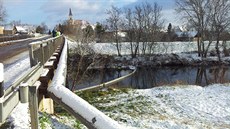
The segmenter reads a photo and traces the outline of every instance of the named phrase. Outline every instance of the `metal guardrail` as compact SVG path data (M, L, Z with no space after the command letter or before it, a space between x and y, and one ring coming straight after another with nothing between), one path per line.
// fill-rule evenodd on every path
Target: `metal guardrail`
M35 65L39 62L42 64L40 65L44 65L44 63L48 61L49 57L50 58L57 48L59 46L64 42L64 38L63 36L59 36L59 37L52 38L47 40L40 41L29 44L29 48L30 48L29 50L31 67Z
M43 71L43 66L45 62L49 59L58 47L59 46L63 43L63 36L59 36L54 38L37 42L31 43L29 47L31 65L31 69L14 82L11 86L6 89L4 89L4 75L3 64L0 64L0 126L10 114L14 108L18 105L19 102L23 103L27 103L28 99L29 87L34 87L34 85L37 85L37 81L40 77Z
M26 101L25 100L19 97L23 97L24 95L22 94L28 94L28 91L27 93L22 91L22 89L20 92L20 86L22 86L25 84L29 85L27 86L32 86L38 79L39 78L42 71L42 67L40 67L40 64L37 64L37 65L33 67L26 73L21 77L9 88L5 91L3 89L3 95L0 99L0 123L3 123L5 120L9 115L15 107L19 102L20 100L22 103Z
M0 99L4 94L4 67L2 63L0 63Z
M92 86L78 90L79 91L93 90L105 87L110 86L119 82L133 75L137 70L137 68L133 66L131 67L134 67L129 69L134 71L132 71L132 72L128 74L115 79L101 84Z
M9 36L5 35L0 35L0 45L2 41L3 42L15 40L24 39L34 37L34 36L26 34L21 34L23 35L7 35Z

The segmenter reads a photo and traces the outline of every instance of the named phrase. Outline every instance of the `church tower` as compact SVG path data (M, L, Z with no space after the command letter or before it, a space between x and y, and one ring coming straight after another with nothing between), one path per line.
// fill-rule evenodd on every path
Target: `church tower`
M72 12L70 7L69 11L69 15L68 24L72 25L73 23L74 22Z
M72 12L70 7L69 12L69 20L73 20L73 17Z

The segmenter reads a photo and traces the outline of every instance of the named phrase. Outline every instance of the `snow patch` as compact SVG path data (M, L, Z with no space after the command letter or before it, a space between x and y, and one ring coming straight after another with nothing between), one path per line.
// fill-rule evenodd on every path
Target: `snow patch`
M12 112L10 116L8 117L6 121L8 123L9 121L11 128L18 129L26 129L30 128L30 119L29 110L28 103L23 104L21 103L20 102Z
M5 67L4 71L5 75L3 76L5 76L4 85L5 88L8 88L13 82L27 71L28 71L30 67L29 63L30 65L29 57L24 57L15 63L8 65L10 66Z
M176 128L185 129L202 128L206 129L211 128L230 128L230 84L215 84L207 87L193 86L165 86L142 90L132 90L127 94L121 94L114 96L107 96L107 101L110 100L110 103L99 103L96 104L105 107L115 107L118 105L114 110L109 112L105 111L105 113L109 115L125 125L129 127L140 128L144 129L151 128L172 129Z

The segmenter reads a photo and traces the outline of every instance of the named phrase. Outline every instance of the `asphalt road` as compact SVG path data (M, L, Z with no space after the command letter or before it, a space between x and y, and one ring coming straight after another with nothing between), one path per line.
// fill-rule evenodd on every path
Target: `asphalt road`
M45 37L36 38L32 38L26 39L22 41L18 41L8 42L3 45L0 42L0 63L3 63L4 67L4 88L7 89L18 77L22 76L25 72L29 70L30 66L29 57L29 52L28 45L33 42L39 41L40 40L44 40L49 38L52 36L43 36Z
M19 54L23 52L28 51L28 45L29 43L41 40L44 40L50 38L50 36L47 36L43 37L34 39L36 38L30 38L26 40L22 41L15 42L11 43L10 42L6 44L8 45L1 45L0 48L0 63L1 63L5 64L3 63L10 58Z

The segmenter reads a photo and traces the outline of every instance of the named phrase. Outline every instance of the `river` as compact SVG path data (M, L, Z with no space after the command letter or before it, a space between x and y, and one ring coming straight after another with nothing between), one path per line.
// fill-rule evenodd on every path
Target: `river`
M214 66L206 67L208 66L192 67L180 67L174 66L176 67L146 67L138 68L137 72L132 76L114 85L115 87L139 89L144 89L165 85L195 85L206 86L210 84L221 83L228 83L230 79L230 67L226 66ZM101 70L93 70L89 71L91 75L91 77L89 77L79 84L77 84L77 89L82 89L82 88L91 86L95 85L112 80L119 77L127 74L131 72L130 70L123 70L107 69L103 69L105 70L99 69Z

